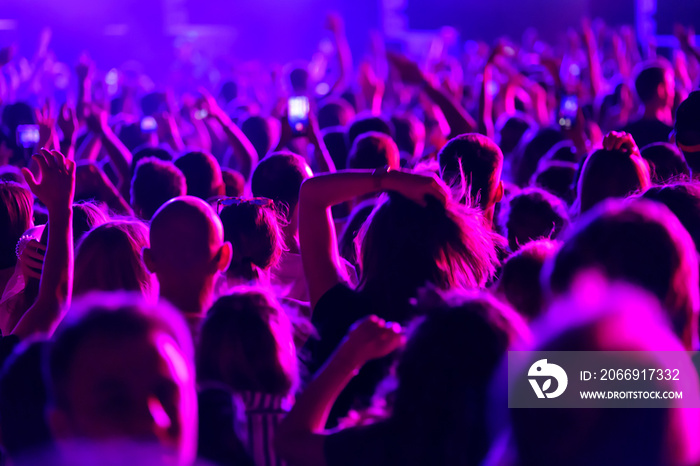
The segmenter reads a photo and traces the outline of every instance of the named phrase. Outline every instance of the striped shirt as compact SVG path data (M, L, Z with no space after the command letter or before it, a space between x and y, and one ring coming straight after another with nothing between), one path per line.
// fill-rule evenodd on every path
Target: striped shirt
M278 456L274 449L274 431L293 405L292 397L285 397L257 392L242 392L242 397L246 410L248 438L248 451L257 466L287 466Z

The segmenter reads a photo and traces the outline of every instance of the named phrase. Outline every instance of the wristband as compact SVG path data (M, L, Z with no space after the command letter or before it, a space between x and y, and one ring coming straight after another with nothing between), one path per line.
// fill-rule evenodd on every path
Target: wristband
M389 165L383 166L385 167L375 169L372 173L372 176L374 180L375 191L382 191L382 181L385 175L389 173L391 169Z

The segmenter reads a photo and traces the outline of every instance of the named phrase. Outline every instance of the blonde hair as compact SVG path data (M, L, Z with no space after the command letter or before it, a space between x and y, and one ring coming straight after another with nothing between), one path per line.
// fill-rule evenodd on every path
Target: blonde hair
M141 260L141 249L149 246L148 235L148 226L136 220L118 220L105 223L89 231L83 238L77 248L75 264L75 273L74 294L78 296L94 291L116 291L120 290L140 292L145 298L152 298L155 293L154 284L152 277Z

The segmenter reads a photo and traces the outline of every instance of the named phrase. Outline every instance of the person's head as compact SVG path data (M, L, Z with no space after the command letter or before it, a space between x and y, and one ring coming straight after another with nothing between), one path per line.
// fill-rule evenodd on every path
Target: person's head
M438 157L442 178L449 184L458 184L468 191L468 196L471 201L470 205L478 206L485 211L490 209L503 197L503 187L501 179L503 164L503 154L500 148L488 137L475 133L461 135L452 139L440 150Z
M138 217L146 221L150 221L155 212L166 202L175 197L186 195L188 186L185 176L172 162L163 161L155 157L148 157L139 161L131 182L131 203L135 213Z
M78 244L85 234L94 228L107 222L110 218L103 207L91 202L78 202L73 205L73 241L74 245ZM48 241L48 233L46 239Z
M390 119L394 127L396 144L400 152L404 154L406 159L410 160L422 156L425 147L426 137L426 133L425 126L421 120L413 114L409 113L401 115L395 115Z
M124 124L119 128L118 133L119 138L130 152L134 153L138 147L148 145L150 146L158 143L153 141L153 137L155 137L155 133L144 133L141 128L140 122L129 122Z
M651 183L649 171L647 164L641 157L621 150L614 150L599 149L590 154L583 164L577 187L578 200L581 213L586 212L602 201L612 198L624 198L637 192L645 190Z
M304 94L308 92L309 88L309 74L308 70L304 67L299 66L294 68L290 70L289 75L289 80L291 87L292 91L297 94Z
M0 431L3 441L3 448L10 458L15 462L21 457L46 448L51 444L51 435L45 416L47 400L46 387L43 379L42 368L42 356L48 343L40 340L29 340L19 345L4 364L0 379Z
M559 246L557 242L545 239L528 242L509 257L503 265L497 288L497 293L526 319L531 320L539 316L543 310L543 292L540 277L544 262L555 254Z
M515 115L509 115L505 113L500 117L496 123L496 129L498 136L498 144L504 154L509 154L515 151L524 135L530 130L536 127L536 123L529 115L517 112Z
M542 157L539 162L538 167L545 163L555 161L559 161L573 163L579 163L579 158L574 145L569 139L556 144L548 151Z
M693 91L688 96L679 106L676 112L674 129L676 144L682 152L694 178L697 178L700 173L700 91Z
M0 167L13 167L9 164L15 153L16 143L10 136L7 132L6 129L0 126ZM19 179L13 180L7 180L12 181L22 182L23 180L20 172L19 174ZM5 174L6 170L2 173ZM3 177L2 179L7 179ZM19 168L17 171L19 172Z
M185 196L171 199L157 211L152 220L150 230L150 247L142 249L143 259L149 271L156 274L159 282L162 296L175 301L184 296L195 297L200 301L199 306L208 306L216 276L227 269L231 259L231 244L224 242L221 221L215 211L203 200L190 196ZM176 305L183 307L182 303L172 302Z
M0 166L0 182L13 182L24 185L25 181L21 171L18 167L11 165ZM0 153L2 150L1 141L0 143ZM1 153L0 157L2 157Z
M271 154L260 161L254 170L251 180L251 188L253 196L272 199L275 203L279 212L283 213L286 221L292 223L296 217L296 210L300 189L303 181L313 176L311 169L303 158L290 152L277 152Z
M185 176L187 187L187 195L206 200L224 194L225 188L222 178L221 169L219 163L213 155L202 152L194 151L186 154L175 160L174 164Z
M236 82L232 81L227 81L222 84L219 94L221 101L227 104L235 100L238 96L238 86Z
M578 172L578 166L572 163L555 161L541 165L537 172L533 176L529 185L543 189L553 194L564 201L569 205L573 204L575 198L573 186Z
M20 238L33 224L33 197L31 193L28 189L17 183L11 182L0 182L0 269L7 269L15 266L17 259L15 252L15 247Z
M687 179L690 177L690 170L678 148L669 143L659 142L648 145L641 149L641 155L646 160L649 165L652 183L660 184Z
M235 203L223 207L219 214L224 230L224 240L232 245L232 254L231 263L227 271L227 276L231 279L235 279L245 282L261 278L261 274L269 271L277 264L284 248L284 240L273 201L262 198L257 199L245 200L234 199Z
M560 199L544 190L537 188L526 188L508 199L507 208L501 212L501 226L506 231L510 249L514 252L527 242L543 238L554 239L569 225L569 218L565 203Z
M662 186L653 186L646 190L642 195L643 198L664 204L679 220L683 226L689 233L695 244L698 251L700 251L700 184L685 182Z
M396 144L391 137L385 134L376 132L369 132L361 135L356 138L349 152L347 163L347 168L352 169L375 169L387 166L393 169L400 169L400 159L399 150Z
M150 92L142 97L140 101L141 113L145 116L153 116L167 110L167 106L166 95L164 92Z
M208 312L201 331L197 356L198 379L203 382L214 381L226 384L235 392L259 392L286 397L295 393L299 380L299 371L291 324L285 312L275 298L268 292L261 289L238 287L232 294L219 298Z
M531 130L523 136L520 146L520 149L514 158L512 171L513 175L513 181L521 187L526 186L531 177L538 167L540 161L545 154L556 144L565 140L560 130L553 128L542 128L538 130Z
M131 169L132 177L139 163L142 159L155 157L160 160L167 162L172 162L174 158L170 151L161 147L153 147L146 146L135 149L131 165Z
M642 67L635 77L635 90L641 102L646 106L650 105L663 108L672 108L675 96L675 79L673 69L660 63L652 63Z
M528 337L526 326L516 313L488 295L480 293L450 294L444 297L436 296L435 291L422 291L418 299L418 314L424 316L415 324L400 358L396 372L398 384L391 420L404 436L401 448L412 464L479 464L487 453L491 440L487 432L487 410L485 405L489 383L501 360L513 344Z
M67 446L72 440L90 443L127 442L155 444L161 447L167 455L165 464L191 464L196 453L197 409L192 341L184 323L173 309L165 304L148 305L138 296L123 294L93 294L72 307L49 348L46 374L50 405L48 419L54 438Z
M9 130L9 134L12 135L16 132L18 125L35 124L35 117L34 111L30 105L25 102L18 102L10 103L4 106L2 112L2 125Z
M241 123L241 130L253 145L259 158L263 158L273 147L275 140L274 130L266 118L262 116L250 116Z
M106 222L96 227L86 234L77 246L75 262L74 295L79 296L95 291L121 291L138 292L148 299L153 298L155 284L152 277L141 260L141 250L148 247L148 227L139 221L130 221L120 220Z
M323 130L322 133L323 140L336 167L347 167L348 154L349 150L347 142L346 133L345 129L341 127L330 127Z
M230 168L222 168L222 177L225 187L225 195L228 197L239 197L243 195L245 191L245 177L239 172Z
M570 400L566 408L550 409L509 409L507 415L510 419L509 437L515 450L511 455L517 459L515 464L550 466L566 464L572 466L634 464L678 466L697 463L699 450L696 438L700 435L696 410L682 407L686 399L698 396L698 378L694 377L683 388L683 400L642 401L631 399L589 404L585 409L575 408ZM608 283L595 276L582 278L571 294L554 303L543 318L541 334L535 333L535 341L541 342L532 350L521 354L533 354L532 358L524 359L520 371L511 364L508 388L511 392L532 395L532 388L525 374L533 363L534 355L549 354L554 351L576 354L606 354L605 364L617 368L652 367L660 371L696 372L692 362L679 340L668 328L662 307L654 297L643 291L623 283ZM678 382L655 380L646 381L644 390L664 392L678 389ZM582 382L570 375L567 391L588 390L590 382ZM666 351L679 356L672 359L664 357ZM506 406L504 391L501 406ZM504 389L506 376L504 368L503 379Z
M696 318L700 304L698 294L698 259L694 244L689 234L677 219L665 206L644 200L636 200L632 202L612 201L605 202L580 219L554 258L548 261L543 272L544 283L554 295L561 295L569 290L580 273L588 269L597 269L610 279L627 281L652 293L664 304L675 332L689 348L695 343L697 328Z
M362 115L358 115L349 127L347 131L349 145L352 147L356 139L363 134L370 132L376 132L385 134L391 137L393 136L393 129L389 123L381 117Z
M324 100L318 111L318 120L319 128L323 130L330 127L344 127L348 125L355 116L355 112L352 106L344 99L332 97Z
M379 293L394 305L401 305L403 301L413 296L418 288L429 282L441 289L469 289L484 286L492 276L497 262L493 237L482 216L475 210L452 201L446 206L430 198L425 208L395 193L390 193L381 199L357 235L358 259L361 266L360 289L366 289Z

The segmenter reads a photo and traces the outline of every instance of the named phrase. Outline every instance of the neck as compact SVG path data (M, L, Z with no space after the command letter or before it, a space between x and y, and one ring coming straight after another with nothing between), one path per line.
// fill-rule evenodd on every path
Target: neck
M181 283L161 283L160 290L160 298L166 300L187 315L203 315L211 303L213 295L213 278L207 280L199 285L191 286L185 286Z
M492 205L485 210L484 210L482 214L486 220L487 224L491 229L495 229L494 226L493 222L495 207L495 205Z
M672 115L671 109L667 106L655 104L649 104L644 107L643 119L650 120L657 120L661 122L670 126L673 120Z

